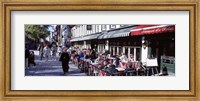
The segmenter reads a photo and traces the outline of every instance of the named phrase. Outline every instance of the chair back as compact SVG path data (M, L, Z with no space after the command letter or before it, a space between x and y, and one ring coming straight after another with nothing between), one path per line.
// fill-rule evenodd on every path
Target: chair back
M99 76L106 76L107 74L105 71L101 70L99 72Z

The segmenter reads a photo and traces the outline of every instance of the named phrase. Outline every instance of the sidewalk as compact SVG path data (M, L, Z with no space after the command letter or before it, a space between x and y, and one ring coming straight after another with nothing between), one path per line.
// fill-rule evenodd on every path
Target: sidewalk
M59 57L56 58L56 61L51 59L50 58L47 62L44 60L40 60L39 53L38 51L34 51L35 55L35 60L36 66L33 66L31 63L29 69L25 69L25 76L64 76L63 74L62 65L61 67L61 62L59 61ZM80 73L80 69L79 71L78 67L71 63L69 63L69 72L67 76L86 76L86 74L84 73Z

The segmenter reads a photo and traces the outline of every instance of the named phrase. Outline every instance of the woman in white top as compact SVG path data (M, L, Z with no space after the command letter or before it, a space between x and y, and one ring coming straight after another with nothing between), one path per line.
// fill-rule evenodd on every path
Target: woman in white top
M51 50L50 49L48 46L49 45L46 45L43 50L43 51L46 61L48 61L48 58L49 60Z
M61 46L59 46L57 50L59 55L60 56L61 56L62 50Z

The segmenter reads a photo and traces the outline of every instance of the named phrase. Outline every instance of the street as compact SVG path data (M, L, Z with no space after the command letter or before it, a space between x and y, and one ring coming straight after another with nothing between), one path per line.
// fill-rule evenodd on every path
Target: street
M43 57L43 61L42 59L41 61L38 53L38 51L34 51L35 55L35 60L36 66L35 66L32 64L30 64L30 67L25 69L25 76L86 76L86 74L84 73L80 73L80 71L77 66L76 66L70 62L69 65L70 69L69 67L69 71L67 75L63 75L63 71L62 68L60 60L59 62L59 57L56 57L56 60L52 60L50 56L50 59L47 61L45 61Z

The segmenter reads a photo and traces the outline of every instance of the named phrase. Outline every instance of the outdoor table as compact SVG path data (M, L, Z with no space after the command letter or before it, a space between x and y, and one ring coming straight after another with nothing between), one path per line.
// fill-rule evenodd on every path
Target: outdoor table
M116 67L118 68L114 68L118 71L118 75L123 75L125 71L125 68L121 67Z
M117 69L119 71L125 71L125 68L120 67L116 67L118 68L114 68Z

